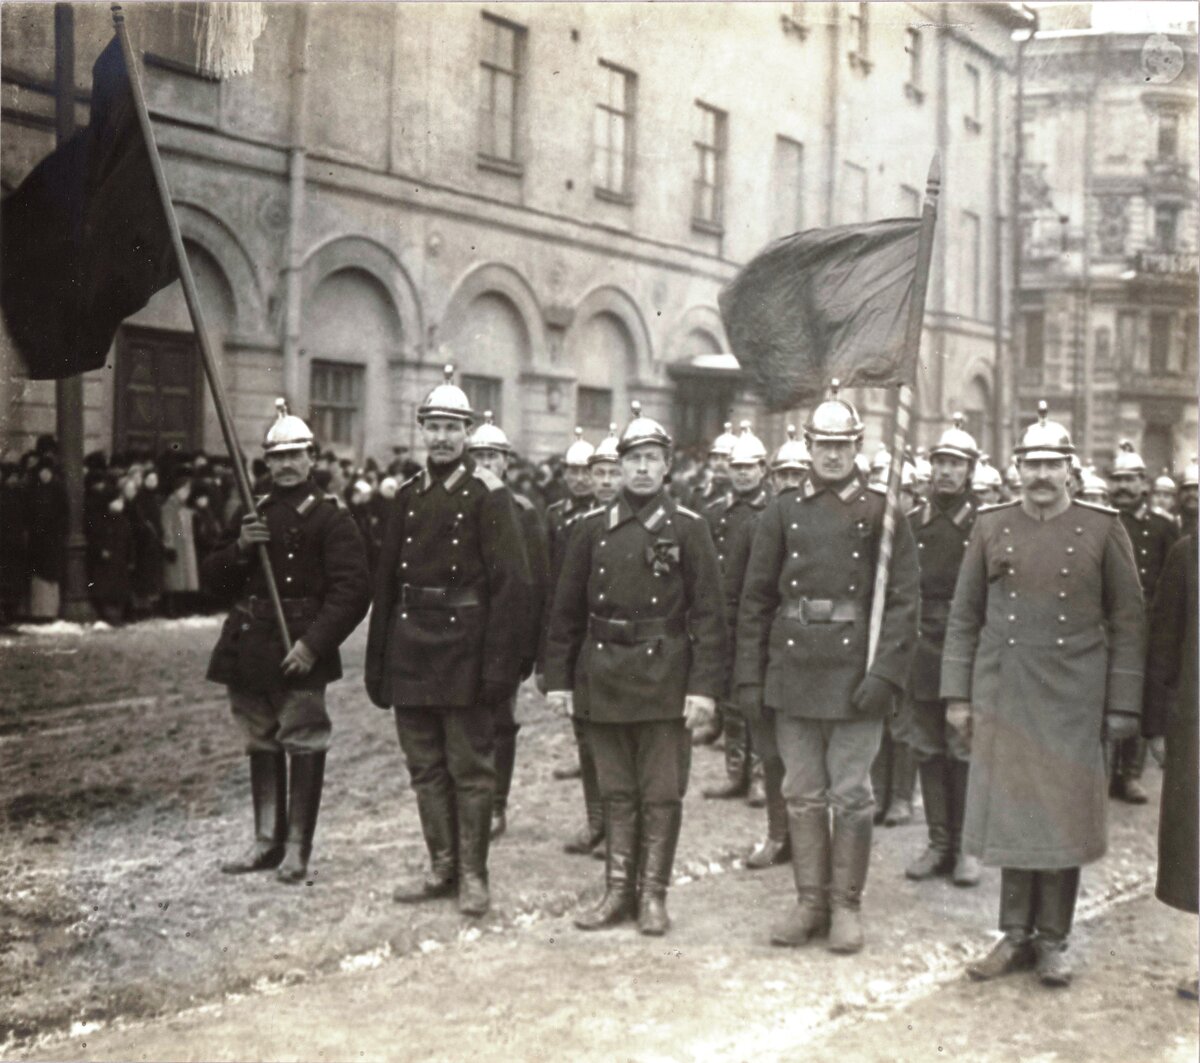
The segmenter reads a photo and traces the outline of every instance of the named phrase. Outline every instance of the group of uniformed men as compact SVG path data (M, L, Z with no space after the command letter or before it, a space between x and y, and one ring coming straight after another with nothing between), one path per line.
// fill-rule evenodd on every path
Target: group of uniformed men
M1081 866L1104 853L1110 761L1118 763L1113 786L1136 801L1144 638L1143 593L1150 596L1176 529L1147 507L1144 464L1124 450L1113 475L1114 510L1071 497L1072 445L1067 432L1042 414L1016 449L1019 498L981 507L980 448L957 420L930 452L906 519L897 522L873 654L869 627L887 495L860 467L864 425L837 389L811 413L801 442L792 430L773 460L747 424L714 444L712 483L686 508L667 489L674 443L661 424L640 412L593 449L579 434L564 455L567 497L549 508L545 525L532 505L505 485L510 442L488 414L481 425L450 369L417 411L428 460L395 496L373 583L352 518L312 483L312 434L299 418L280 415L263 444L273 488L205 567L210 584L236 600L214 652L209 677L229 686L233 714L246 733L256 829L251 849L221 869L233 873L275 869L282 882L306 881L330 732L323 687L341 674L337 648L371 608L364 678L371 702L393 713L429 854L428 872L394 891L398 903L455 895L464 915L488 911L488 843L504 831L515 755L517 685L530 675L575 731L586 821L566 850L605 853L605 894L574 919L586 931L635 919L642 934L663 935L670 926L666 905L694 742L724 726L727 780L705 796L744 796L766 807L767 837L746 859L751 868L791 861L796 900L770 930L773 943L795 947L821 937L839 954L862 948L861 908L876 812L870 772L889 721L901 716L919 767L929 842L906 874L975 885L982 864L1002 867L1001 943L969 972L981 980L1033 965L1046 985L1070 981L1067 946ZM266 543L292 643L286 654L256 550ZM1105 741L1135 748L1107 756ZM1195 514L1195 475L1184 486Z

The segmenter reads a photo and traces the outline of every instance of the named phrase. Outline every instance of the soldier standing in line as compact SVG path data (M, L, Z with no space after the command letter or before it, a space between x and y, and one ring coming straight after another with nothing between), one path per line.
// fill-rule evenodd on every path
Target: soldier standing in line
M725 627L716 553L704 519L674 502L664 489L673 443L658 421L642 416L634 403L634 417L619 440L624 489L614 501L588 515L572 535L556 593L548 637L547 672L548 696L559 711L584 720L606 814L606 892L598 904L577 914L575 925L587 931L615 925L637 913L639 931L648 935L663 935L670 926L665 903L680 829L691 756L689 731L715 711L715 698L723 689Z
M1115 510L1069 498L1071 440L1063 426L1046 420L1043 402L1038 423L1027 429L1017 450L1023 499L979 512L961 565L947 626L941 681L948 725L970 742L972 753L962 845L965 851L1001 869L1000 927L1005 935L986 957L967 968L972 979L985 980L1035 965L1042 984L1062 987L1073 977L1067 950L1082 865L1100 858L1106 850L1107 779L1103 744L1137 732L1142 701L1144 626L1141 590L1129 540Z
M528 498L512 490L505 477L512 447L505 433L495 424L491 411L485 411L483 424L477 428L467 444L467 450L479 468L487 470L504 483L518 509L526 558L531 580L526 621L521 631L518 644L523 652L520 674L522 681L532 674L537 658L550 575L550 564L546 531L536 507ZM508 799L510 794L515 764L516 738L520 728L515 716L519 691L514 691L511 697L496 706L494 749L496 779L492 813L491 836L494 840L506 831Z
M709 525L723 576L727 571L730 556L741 530L753 526L771 498L771 493L765 482L767 450L753 433L749 421L743 421L729 457L731 491L708 504L702 512ZM756 800L765 803L762 787L762 765L753 751L747 721L739 712L736 705L726 702L719 709L724 723L724 753L725 781L702 790L704 798L725 799L748 796L752 775L758 778ZM736 612L726 619L731 627L736 624Z
M294 884L306 880L323 787L324 770L332 729L326 705L325 686L343 676L338 648L365 616L371 600L366 550L354 521L340 500L323 493L312 480L314 446L312 432L300 418L287 414L283 399L278 400L279 415L265 436L264 455L271 479L270 493L257 501L258 515L248 513L232 523L231 537L206 556L202 569L205 588L218 597L235 599L211 658L206 678L228 685L232 714L246 736L256 837L246 853L220 866L223 873L236 874L276 869L279 881ZM293 647L286 655L257 548L266 543Z
M1171 521L1178 528L1179 523L1177 514L1178 496L1178 487L1165 468L1160 476L1156 477L1152 486L1150 497L1150 503L1153 510Z
M1003 501L1003 479L998 470L991 465L988 459L988 455L981 455L974 472L972 479L972 490L979 505L992 505Z
M620 492L623 482L617 426L614 422L610 427L609 435L597 446L588 461L592 479L595 502L599 506L606 506L614 500Z
M549 591L545 605L547 613L541 634L536 682L540 692L545 694L544 675L545 625L565 551L568 530L595 505L589 461L594 449L583 437L583 429L576 426L574 439L565 452L563 466L563 477L568 493L550 505L546 512L547 535L550 558L550 578ZM581 731L576 729L576 742L578 757L576 762L553 769L552 774L556 780L583 778L586 793L588 785ZM578 852L575 837L567 843L567 852ZM588 846L584 851L590 851L595 846ZM601 833L595 844L602 840Z
M787 439L780 447L771 463L771 479L776 494L799 487L811 467L811 457L803 441L798 439L795 426L789 424L786 429Z
M981 878L978 860L962 851L961 837L971 751L946 724L946 705L940 694L941 663L946 626L960 565L979 508L971 490L973 468L980 455L975 439L962 428L962 415L955 415L954 426L944 432L930 454L932 477L930 498L907 515L918 547L921 591L920 635L907 690L910 737L918 763L928 838L924 852L905 869L906 877L918 881L950 873L955 886L976 886Z
M1129 441L1122 441L1109 476L1111 504L1119 511L1121 521L1132 544L1145 602L1152 603L1167 554L1179 536L1179 530L1171 519L1152 510L1147 497L1149 488L1144 461ZM1110 781L1110 795L1131 804L1146 804L1148 796L1140 781L1145 766L1146 744L1139 734L1116 743L1112 751L1112 773Z
M1197 516L1200 509L1200 464L1194 458L1185 468L1180 480L1179 489L1179 511L1181 536L1197 536Z
M771 931L772 943L795 947L828 930L830 950L847 954L863 947L860 907L870 857L874 809L869 770L880 745L884 718L907 678L917 638L919 591L916 551L907 522L898 521L881 631L874 660L868 662L868 631L885 495L867 487L856 470L855 458L862 445L863 426L852 404L837 397L836 382L832 397L818 405L804 431L814 464L802 487L774 498L760 519L752 547L738 616L736 680L739 704L756 717L767 707L774 712L777 744L785 766L784 781L797 903Z
M731 491L729 458L737 438L733 431L733 422L726 422L720 435L715 438L710 448L708 457L709 479L702 490L694 492L691 505L698 513L705 514L709 506L724 499ZM721 736L724 726L723 713L719 704L717 710L711 721L693 730L692 740L695 745L711 745Z
M372 703L394 712L397 731L414 790L432 870L418 882L399 885L392 897L401 904L458 894L459 912L472 916L484 915L490 904L487 867L495 783L493 749L496 708L513 696L528 649L521 641L530 581L517 505L502 481L466 455L467 431L474 417L464 392L452 383L453 368L447 365L445 382L432 390L418 409L418 420L428 455L425 467L398 489L380 552L365 663L365 684Z

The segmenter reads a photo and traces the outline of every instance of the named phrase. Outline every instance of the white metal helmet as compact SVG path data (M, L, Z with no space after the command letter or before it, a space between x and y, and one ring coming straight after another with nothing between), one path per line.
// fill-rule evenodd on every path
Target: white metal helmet
M1196 487L1200 487L1200 463L1194 458L1186 466L1181 476L1179 484L1180 488Z
M1094 467L1090 466L1083 469L1081 480L1080 496L1086 500L1107 503L1108 499L1108 485L1104 478L1098 475Z
M1133 443L1128 440L1124 440L1119 443L1119 448L1111 469L1112 474L1126 474L1145 475L1146 467L1144 460L1136 451Z
M890 453L885 446L881 444L877 450L871 462L871 471L876 473L885 471L889 469L891 464L891 457Z
M772 470L790 470L806 471L811 468L812 458L803 441L797 437L797 431L795 425L787 425L787 441L780 446L772 463Z
M1007 468L1004 476L1004 480L1007 486L1013 489L1017 489L1021 488L1022 484L1020 473L1014 459Z
M1003 480L999 471L986 460L986 455L982 455L975 468L972 479L972 490L979 491L994 489L998 489L1003 486Z
M733 432L733 422L725 422L723 431L713 442L709 451L710 456L714 455L728 457L731 453L738 437Z
M513 449L504 431L495 424L492 411L488 410L484 414L484 421L472 434L467 444L467 449L471 451L494 450L506 454L511 454Z
M469 424L473 421L475 416L465 392L453 383L454 367L450 363L444 366L444 381L431 390L417 411L418 422L430 417L447 417L462 420Z
M937 444L929 452L929 458L941 454L973 461L979 460L980 452L977 442L963 427L965 420L963 413L954 413L952 420L952 426L943 432Z
M1154 491L1160 493L1176 493L1177 486L1173 478L1164 470L1163 474L1159 476L1154 480L1153 487Z
M622 456L634 447L647 443L653 443L661 446L669 451L673 444L671 437L660 423L652 418L643 416L640 401L634 400L631 404L633 418L623 432L618 443L618 454Z
M1047 420L1047 404L1043 399L1038 406L1038 421L1027 428L1022 438L1020 445L1014 448L1014 453L1019 457L1027 459L1068 459L1076 452L1066 427L1056 422Z
M583 427L576 427L574 431L574 440L565 451L564 462L566 467L587 468L595 448L583 438Z
M838 379L833 379L830 384L830 397L818 405L814 410L804 430L806 442L821 441L858 440L863 436L864 427L854 406L849 402L838 397L840 385Z
M314 436L306 423L299 417L289 413L286 401L283 397L275 399L276 419L266 432L263 444L264 455L299 449L306 449L314 445Z
M918 456L914 461L914 481L918 484L928 484L932 478L932 467L931 463L927 458Z
M594 450L588 460L589 467L602 462L618 463L620 458L618 428L617 423L610 423L609 433Z
M901 487L910 489L915 487L917 483L916 474L916 469L913 463L906 461L902 464L901 477Z
M767 451L765 446L762 442L753 432L749 421L742 421L740 427L740 432L736 439L730 458L730 465L754 465L765 461L767 457Z

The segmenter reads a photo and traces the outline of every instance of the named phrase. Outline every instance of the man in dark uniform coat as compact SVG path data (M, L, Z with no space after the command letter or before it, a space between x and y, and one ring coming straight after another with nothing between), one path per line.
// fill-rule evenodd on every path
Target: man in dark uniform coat
M1145 603L1153 601L1168 552L1179 536L1179 529L1170 518L1152 510L1149 501L1149 485L1144 461L1129 441L1122 441L1110 475L1110 496L1112 504L1117 510L1133 547ZM1112 752L1111 795L1132 804L1145 804L1148 796L1140 781L1145 766L1146 746L1140 735L1117 742Z
M749 421L744 421L729 457L731 490L708 504L703 511L711 532L723 575L727 571L731 554L740 533L745 529L753 527L771 497L770 490L764 483L767 453L764 444L752 433ZM724 733L725 782L703 789L704 798L721 799L747 796L753 774L761 782L756 788L761 793L762 768L751 742L747 720L739 712L736 705L727 702L720 707ZM731 627L736 626L736 611L726 619Z
M884 718L907 679L917 638L919 587L915 546L907 522L898 521L881 628L874 660L868 660L869 624L885 495L866 486L854 463L862 444L863 426L853 405L837 397L835 384L833 397L817 406L805 430L813 465L802 487L774 498L758 522L738 616L736 680L739 703L756 716L764 705L774 711L778 747L786 768L783 789L787 804L797 902L771 933L773 943L795 947L828 930L831 951L847 953L862 948L860 905L870 857L874 811L870 769L881 742Z
M665 903L678 839L690 764L690 732L712 714L723 687L725 626L716 554L704 519L675 503L663 488L671 457L671 439L658 422L641 416L638 404L620 442L624 487L618 499L588 515L571 537L556 593L549 633L546 674L550 700L560 710L585 721L605 810L606 846L606 892L599 904L576 915L576 925L585 931L614 925L632 916L636 901L639 931L661 936L670 926Z
M370 700L381 708L394 708L397 732L412 781L432 871L417 883L400 885L392 896L400 903L412 903L457 893L461 913L482 916L490 906L487 863L495 782L493 740L496 708L514 694L529 647L521 645L530 581L517 506L502 481L477 465L464 450L473 414L463 391L451 383L452 367L446 367L446 382L433 390L417 412L428 455L426 467L398 489L380 554L365 663L365 683Z
M208 554L201 568L202 586L218 598L236 599L210 660L207 679L228 685L233 715L247 737L256 838L247 853L221 866L229 874L278 868L277 877L288 884L305 881L321 798L332 724L326 707L325 686L343 675L338 647L364 618L371 600L366 551L355 522L339 499L323 494L312 481L313 436L301 418L288 415L281 399L279 416L267 434L263 450L272 481L271 491L257 502L258 514L247 514L233 524L234 536ZM286 655L257 548L265 542L293 646Z
M909 512L908 519L917 543L921 586L921 632L908 685L909 739L918 761L928 838L924 852L905 869L907 877L916 881L950 873L956 886L977 886L981 875L977 859L961 851L961 836L967 789L970 750L946 724L946 707L940 696L941 663L946 623L962 558L978 507L971 482L979 451L975 439L962 428L962 415L958 415L930 453L932 476L929 499Z
M506 435L494 422L491 411L485 411L485 422L478 427L468 443L467 450L478 466L490 472L504 483L518 508L525 552L531 580L527 616L519 640L523 654L520 678L525 679L531 674L537 658L550 573L550 566L546 533L540 514L531 501L508 486L506 476L508 461L513 449ZM493 839L503 834L507 825L507 809L515 765L516 737L521 727L514 719L518 694L514 691L513 696L497 706L494 746L496 781L493 805L491 835Z
M1200 464L1194 458L1186 467L1180 479L1179 490L1179 514L1181 535L1197 535L1197 517L1200 510Z
M1065 986L1073 977L1067 950L1082 865L1101 858L1106 849L1107 784L1103 742L1137 732L1142 701L1144 638L1142 598L1129 541L1115 510L1070 498L1068 491L1072 445L1065 428L1046 419L1043 402L1039 422L1028 428L1016 452L1023 483L1022 500L983 509L977 517L961 567L947 625L941 682L948 724L970 741L972 753L962 847L987 865L1001 867L1000 927L1005 936L984 959L967 967L971 978L985 980L1035 965L1044 985Z

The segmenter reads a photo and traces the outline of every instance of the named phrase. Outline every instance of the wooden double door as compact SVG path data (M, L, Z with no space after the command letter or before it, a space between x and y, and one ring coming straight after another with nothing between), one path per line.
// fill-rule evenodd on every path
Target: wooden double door
M156 456L166 452L191 453L201 445L202 375L200 355L194 335L190 333L123 325L117 337L116 383L113 452L143 451Z

